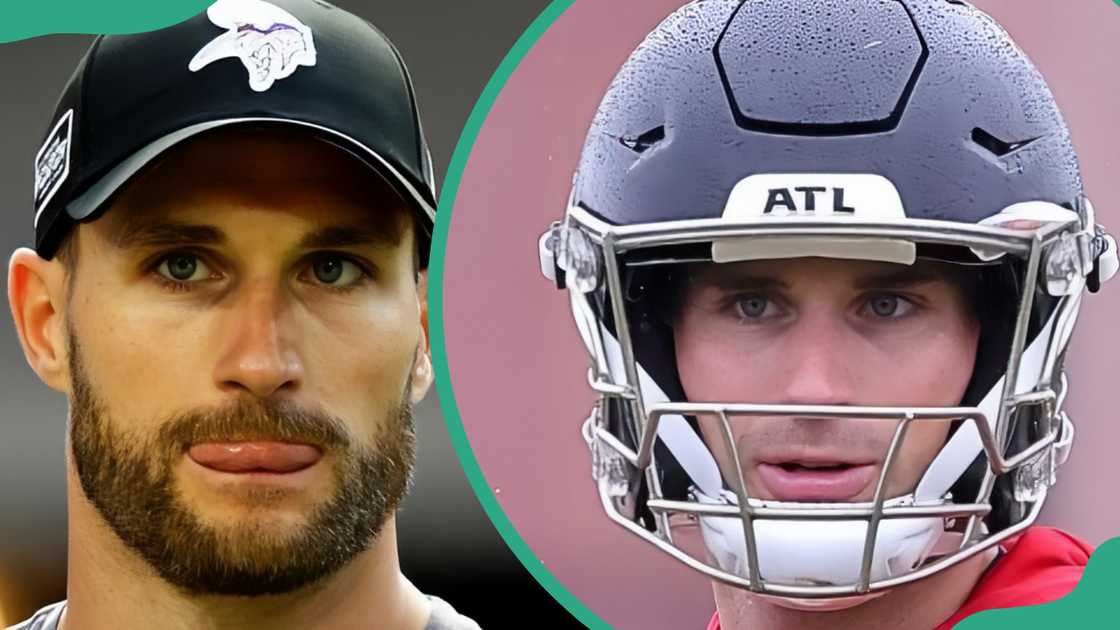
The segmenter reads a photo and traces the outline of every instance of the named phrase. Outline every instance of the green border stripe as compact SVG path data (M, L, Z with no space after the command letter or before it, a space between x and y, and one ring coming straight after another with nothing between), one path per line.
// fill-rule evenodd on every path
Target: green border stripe
M545 567L518 533L501 508L486 480L471 447L455 400L447 358L444 332L443 287L443 268L452 209L470 152L499 93L527 53L557 18L573 4L574 0L554 0L529 26L512 47L489 80L468 119L451 158L440 197L431 253L429 294L433 361L437 372L436 386L452 442L468 479L488 516L503 539L523 565L554 598L582 623L595 630L609 630L610 626L582 603Z
M176 24L202 12L214 0L6 0L0 22L0 44L56 33L99 34L124 34L155 30Z

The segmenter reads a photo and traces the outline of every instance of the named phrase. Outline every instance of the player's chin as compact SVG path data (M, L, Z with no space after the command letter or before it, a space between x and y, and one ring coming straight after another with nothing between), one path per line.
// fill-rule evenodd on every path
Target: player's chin
M294 563L298 564L301 555L310 553L306 545L308 526L305 520L275 521L256 517L241 523L223 523L209 529L216 535L212 538L217 556L231 567L265 576L270 573L285 570Z
M214 534L216 540L225 541L234 557L242 552L258 555L270 556L268 550L275 548L278 553L287 548L290 541L300 540L313 525L315 510L273 505L266 508L237 506L216 508L211 506L191 511L197 524L203 529ZM292 554L299 550L288 549Z

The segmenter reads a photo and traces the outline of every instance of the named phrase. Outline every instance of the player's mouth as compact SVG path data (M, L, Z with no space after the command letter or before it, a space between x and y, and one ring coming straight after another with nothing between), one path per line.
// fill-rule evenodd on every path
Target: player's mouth
M762 488L755 490L764 492L765 497L781 501L802 502L854 502L869 486L873 487L876 480L878 467L872 462L857 462L823 458L808 459L781 459L759 462L756 468Z
M233 475L270 476L291 475L307 469L315 465L323 456L322 450L316 446L308 444L262 440L249 441L210 442L194 444L187 448L186 454L190 460L202 467L215 472Z

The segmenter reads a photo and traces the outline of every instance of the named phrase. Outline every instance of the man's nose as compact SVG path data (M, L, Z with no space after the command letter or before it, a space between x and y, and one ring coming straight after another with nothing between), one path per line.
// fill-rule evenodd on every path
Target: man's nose
M227 305L227 311L219 322L223 339L220 352L215 366L214 379L220 389L240 393L249 393L258 398L266 398L280 392L293 392L301 386L304 376L303 364L293 341L290 306L287 302L282 287L266 280L243 287Z
M803 318L790 333L785 351L787 371L785 391L781 395L784 403L811 405L842 405L855 403L855 376L859 368L855 363L858 359L853 347L852 332L840 322L826 314L814 314Z

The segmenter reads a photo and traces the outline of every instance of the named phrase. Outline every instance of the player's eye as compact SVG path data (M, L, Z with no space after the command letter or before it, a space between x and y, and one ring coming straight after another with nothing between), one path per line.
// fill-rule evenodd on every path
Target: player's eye
M370 275L365 270L355 262L341 255L327 254L315 257L310 266L310 272L314 282L335 289L350 288L360 283Z
M904 317L912 311L915 305L912 302L901 296L893 294L877 294L870 297L865 304L866 309L875 317L886 319L892 319Z
M189 253L181 252L171 254L163 258L157 266L156 271L167 280L178 283L189 283L198 282L212 277L213 273L203 260L199 256Z
M742 319L747 321L764 319L776 316L779 312L778 305L771 299L763 295L755 294L748 294L739 296L735 298L734 305L737 315Z

